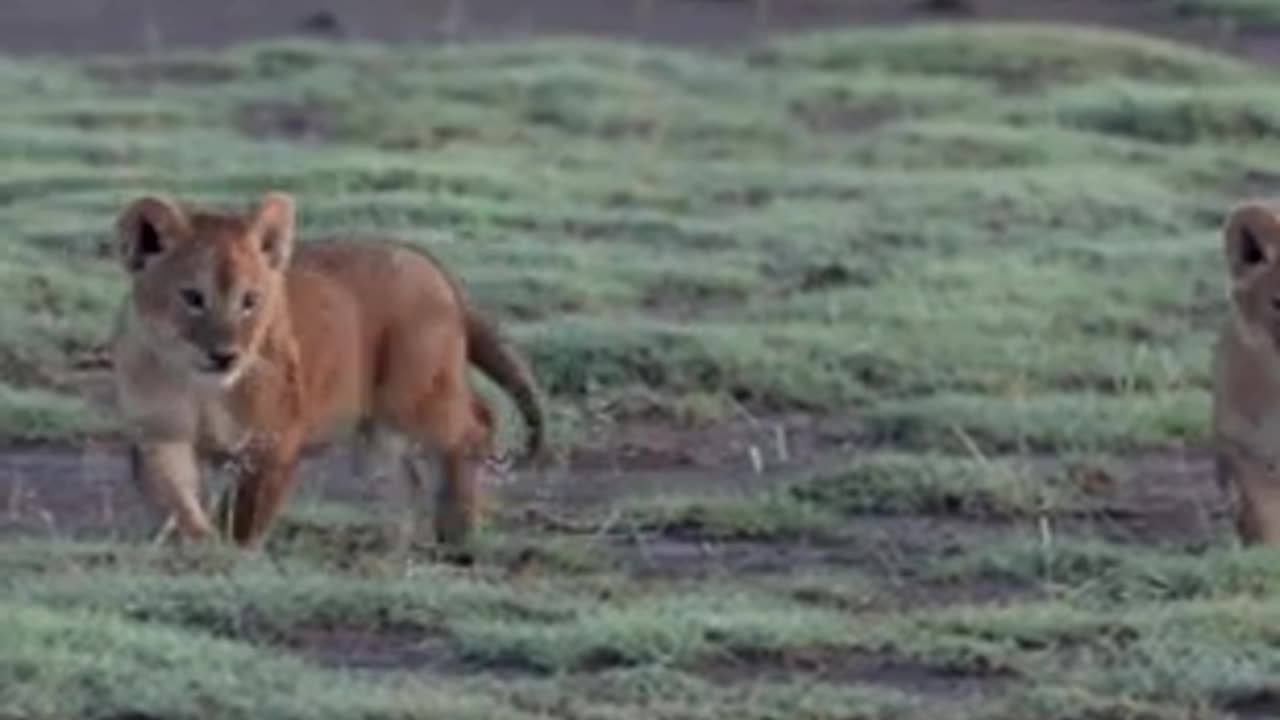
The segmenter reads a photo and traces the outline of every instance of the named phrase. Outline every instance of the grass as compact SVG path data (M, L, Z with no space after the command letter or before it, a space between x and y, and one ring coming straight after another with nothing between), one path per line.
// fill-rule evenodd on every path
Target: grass
M994 516L1033 516L1059 504L1068 503L1067 491L1033 475L1028 469L1006 460L962 459L944 456L901 455L895 453L861 459L848 469L828 474L821 473L792 490L797 497L832 510L848 513L923 513L938 512L961 515Z
M106 336L125 280L111 256L110 222L131 196L158 189L209 202L243 204L269 186L296 193L307 234L358 228L393 232L432 250L462 276L476 303L500 316L549 391L557 445L590 449L594 432L705 432L747 418L761 428L798 415L853 427L856 457L755 491L755 481L620 502L556 525L505 513L465 569L446 565L418 546L402 566L386 560L375 520L352 510L296 506L263 556L52 539L4 542L0 560L0 718L136 717L835 718L1213 718L1277 708L1274 553L1231 547L1203 470L1170 466L1168 453L1205 441L1209 345L1223 307L1217 233L1225 208L1242 194L1274 190L1280 101L1273 72L1213 53L1130 35L1030 25L974 25L816 34L719 55L570 41L401 49L288 41L132 58L0 63L0 288L0 436L32 441L111 433L111 410L87 398L83 367Z
M110 220L130 196L155 187L207 202L243 203L268 186L295 192L307 232L363 228L396 232L432 248L464 278L478 304L504 317L550 392L564 444L589 405L611 407L616 423L641 415L674 423L715 422L743 407L755 414L858 411L877 433L927 446L961 426L987 448L1097 449L1197 440L1206 374L1205 338L1219 293L1212 237L1233 178L1268 167L1273 94L1263 70L1181 46L1122 35L1025 27L924 28L830 34L776 42L740 57L565 42L417 50L275 42L226 51L66 64L9 62L0 77L1 218L12 231L0 268L14 296L0 319L18 363L53 369L28 392L0 396L0 428L46 438L102 430L100 420L59 398L76 393L56 377L102 340L124 280L107 253ZM687 397L731 398L690 416ZM39 423L27 419L47 402Z
M2 613L6 647L0 662L0 686L5 698L0 708L6 716L45 719L96 716L104 712L147 717L390 717L426 717L519 718L527 715L481 695L407 684L401 687L370 684L337 673L317 671L294 659L283 659L227 642L121 620L116 617L75 612L54 613L34 607L7 605Z

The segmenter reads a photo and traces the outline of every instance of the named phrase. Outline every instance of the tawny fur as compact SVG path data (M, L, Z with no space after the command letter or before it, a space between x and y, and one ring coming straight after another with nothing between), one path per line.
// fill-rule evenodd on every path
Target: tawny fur
M1280 221L1274 209L1258 202L1239 205L1230 213L1223 231L1223 246L1230 284L1229 292L1230 314L1220 333L1214 356L1213 428L1219 484L1233 495L1236 529L1245 544L1280 543Z
M444 542L464 541L481 518L481 494L476 472L493 447L494 421L490 410L468 382L468 363L476 365L512 395L526 422L528 455L541 455L543 419L535 384L526 364L503 343L495 329L468 306L450 276L427 255L379 238L345 237L293 244L294 202L284 193L267 193L254 211L242 215L187 208L165 197L148 196L131 203L117 222L119 257L132 278L112 346L118 398L130 431L135 482L158 511L173 520L182 537L201 538L225 529L241 545L261 542L289 491L301 451L355 430L369 442L394 437L398 450L428 449L438 454L445 470L436 511L436 535ZM199 459L234 459L238 477L212 522L200 505ZM409 457L405 469L418 499L422 475Z

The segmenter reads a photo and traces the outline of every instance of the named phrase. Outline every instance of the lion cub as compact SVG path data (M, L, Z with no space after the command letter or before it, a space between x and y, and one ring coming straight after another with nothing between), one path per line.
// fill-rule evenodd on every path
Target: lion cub
M216 533L200 504L198 459L231 459L239 472L217 511L218 526L243 546L261 542L287 493L302 450L355 428L369 436L397 437L441 455L444 475L436 510L436 534L443 543L464 541L480 517L479 466L491 451L494 428L489 410L469 383L468 362L473 363L513 397L526 423L528 455L541 455L543 418L534 381L523 361L503 345L494 329L468 307L456 285L440 266L424 254L387 241L360 237L341 237L294 244L295 208L291 196L271 191L246 215L193 209L161 196L145 196L128 205L116 223L119 258L131 279L112 343L118 401L131 434L132 473L144 496L173 521L181 537L198 538ZM415 499L420 499L422 478L406 455L405 472Z
M1219 483L1234 493L1237 532L1245 544L1280 542L1280 219L1272 208L1255 202L1239 206L1229 214L1222 236L1230 281L1230 318L1221 331L1214 359L1213 427Z

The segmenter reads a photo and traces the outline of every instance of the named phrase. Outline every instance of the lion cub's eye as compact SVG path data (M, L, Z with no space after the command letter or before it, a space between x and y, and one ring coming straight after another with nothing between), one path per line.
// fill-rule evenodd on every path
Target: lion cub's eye
M180 290L180 295L183 301L189 310L196 311L202 311L205 306L204 295L198 290L190 288Z
M258 292L254 290L248 290L243 294L241 302L242 310L247 313L252 311L258 306L260 298Z

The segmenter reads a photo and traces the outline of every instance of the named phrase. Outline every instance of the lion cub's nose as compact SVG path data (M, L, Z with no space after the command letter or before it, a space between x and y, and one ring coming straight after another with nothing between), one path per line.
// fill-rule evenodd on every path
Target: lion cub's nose
M220 349L207 352L212 370L219 372L224 372L230 369L235 363L238 357L237 351L230 349Z

